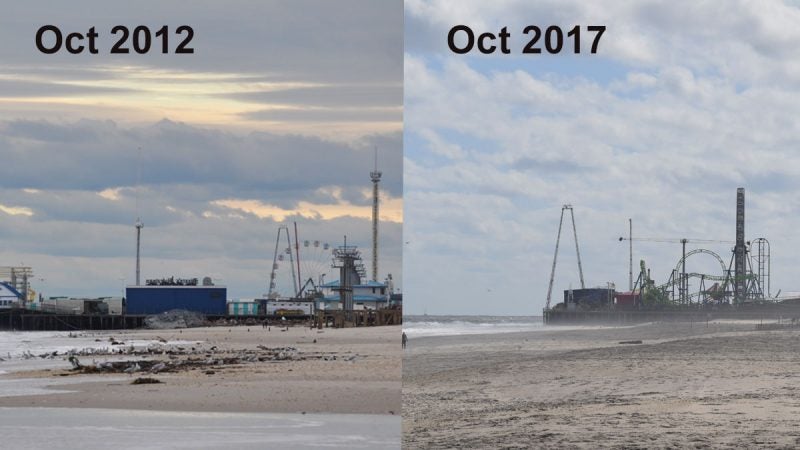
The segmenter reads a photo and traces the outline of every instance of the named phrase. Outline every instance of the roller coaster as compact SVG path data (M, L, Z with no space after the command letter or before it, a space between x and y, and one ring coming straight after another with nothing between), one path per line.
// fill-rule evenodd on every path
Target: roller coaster
M647 307L673 307L731 305L774 302L778 299L770 294L770 254L769 241L763 237L750 241L745 241L745 188L738 188L736 194L735 241L699 239L663 239L632 237L632 221L628 219L629 231L628 237L619 237L619 241L629 241L629 292L615 292L614 283L607 282L610 301L598 303L619 305L625 308L642 306ZM633 241L641 241L682 244L682 256L663 284L656 284L643 259L639 265L639 273L634 284ZM565 203L562 207L546 300L545 310L550 310L551 301L564 217L568 213L572 225L581 291L588 291L585 286L573 206ZM719 273L713 268L710 273L686 270L687 260L703 254L713 259L719 266ZM727 265L719 254L705 248L698 248L687 251L687 244L702 244L706 243L733 244L730 261ZM574 298L574 291L565 291L564 308L569 303L568 298ZM695 290L691 292L689 280L700 280L692 286Z
M640 272L633 286L633 292L640 292L640 301L643 306L670 305L701 305L728 304L736 302L733 289L736 280L733 268L734 256L727 265L718 253L704 248L698 248L690 251L680 258L665 283L657 285L651 277L644 260L640 261ZM764 282L769 276L769 271L759 270L763 266L769 264L769 254L764 252L762 247L756 256L747 258L747 270L744 276L745 294L738 303L768 301L769 297L764 288ZM693 255L710 255L719 265L720 271L716 273L685 272L686 261ZM693 292L689 291L689 279L699 279L698 289ZM749 256L751 244L746 251ZM706 282L712 282L711 286L707 286ZM753 272L753 265L758 269Z

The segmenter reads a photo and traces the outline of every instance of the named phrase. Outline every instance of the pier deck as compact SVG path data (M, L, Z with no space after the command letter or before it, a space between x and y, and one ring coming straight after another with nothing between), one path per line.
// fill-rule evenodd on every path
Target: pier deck
M715 308L665 309L661 310L631 309L581 310L572 311L552 309L543 311L543 321L545 325L603 324L608 325L625 325L650 322L662 322L666 321L685 322L701 322L717 320L752 320L767 321L800 319L800 305L776 305L752 305L737 307Z
M58 314L20 309L0 310L0 331L64 331L134 329L143 327L147 315ZM402 323L402 312L398 310L370 310L368 311L353 311L348 318L343 311L320 311L316 316L287 317L286 322L295 323L306 321L316 326L335 327L347 327L397 325ZM274 325L284 322L278 316L257 316L207 315L206 319L213 325L222 321L228 324L245 323L259 323L265 319Z

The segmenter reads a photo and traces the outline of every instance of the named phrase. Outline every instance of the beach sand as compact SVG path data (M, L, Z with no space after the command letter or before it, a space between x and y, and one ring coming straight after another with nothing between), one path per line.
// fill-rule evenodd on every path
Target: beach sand
M662 323L620 328L557 328L521 333L417 338L410 341L403 361L403 448L797 448L800 444L800 330L756 331L754 322L726 322L722 323ZM619 344L641 340L642 344Z
M179 330L138 330L95 332L80 332L80 339L107 342L111 336L120 341L159 339L190 342L182 347L215 348L214 355L231 354L245 350L257 350L258 346L296 348L300 355L325 355L327 359L317 358L232 364L151 375L146 373L126 374L74 374L69 362L60 357L44 361L21 361L17 358L0 363L0 370L10 372L0 376L0 407L38 407L103 408L172 411L301 413L341 413L399 415L401 408L401 365L400 326L318 330L297 326L284 331L274 325L269 332L260 326L249 326L196 328ZM120 356L81 356L80 361L85 365L94 362L131 360L136 358ZM142 376L157 378L161 384L132 385L131 381ZM14 391L25 385L33 386L38 395L21 395ZM62 338L53 344L70 345L70 339ZM168 360L166 356L154 355L147 358Z

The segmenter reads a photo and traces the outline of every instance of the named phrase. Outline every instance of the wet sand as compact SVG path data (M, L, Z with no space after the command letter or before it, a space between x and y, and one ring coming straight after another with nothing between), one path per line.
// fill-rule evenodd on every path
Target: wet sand
M0 407L50 407L135 409L173 411L259 412L282 413L342 413L399 415L401 407L401 366L400 327L381 327L313 330L305 327L290 327L287 332L273 326L269 332L260 326L199 328L178 330L139 330L80 333L82 339L89 337L104 342L113 337L118 341L157 339L196 342L204 348L216 347L214 354L258 350L258 346L296 348L299 355L325 355L326 359L319 358L227 364L208 368L198 368L170 373L98 374L82 375L70 370L70 363L60 356L46 361L0 361L0 370L10 371L0 376ZM81 364L133 359L121 356L81 356ZM131 381L142 376L157 378L161 384L132 385ZM39 388L37 395L19 395L13 391L27 385ZM154 355L146 358L168 361L168 356ZM69 339L60 339L58 345L69 345Z
M0 432L3 436L3 448L25 449L30 448L72 448L84 450L127 449L259 449L270 448L293 449L399 449L400 435L399 417L378 415L338 414L219 413L118 410L83 408L78 409L56 408L0 408Z
M559 329L520 333L420 338L411 340L403 362L403 448L797 448L800 444L800 330L755 331L755 322L726 322L722 323L667 323L615 328ZM642 344L619 344L641 340Z

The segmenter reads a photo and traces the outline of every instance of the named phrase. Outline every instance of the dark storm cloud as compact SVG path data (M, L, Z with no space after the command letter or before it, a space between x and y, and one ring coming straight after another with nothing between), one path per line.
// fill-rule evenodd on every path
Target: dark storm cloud
M4 164L0 165L0 186L6 188L70 189L99 191L108 188L136 185L141 164L141 181L143 185L202 184L227 185L227 193L236 197L240 191L259 198L290 192L298 193L297 200L321 187L335 185L347 188L362 188L368 184L368 173L373 164L372 142L377 142L375 137L365 138L363 145L332 142L313 137L275 135L266 133L239 134L198 128L165 120L146 127L123 128L111 121L95 121L87 120L66 124L38 121L17 120L0 124L0 143L4 156ZM400 133L380 138L381 165L384 169L383 188L398 198L402 191L402 145Z

